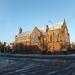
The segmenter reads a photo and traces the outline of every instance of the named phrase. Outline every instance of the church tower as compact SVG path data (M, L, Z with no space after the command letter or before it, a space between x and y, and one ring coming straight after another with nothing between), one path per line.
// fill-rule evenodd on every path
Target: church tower
M22 28L20 26L19 33L20 35L22 32Z

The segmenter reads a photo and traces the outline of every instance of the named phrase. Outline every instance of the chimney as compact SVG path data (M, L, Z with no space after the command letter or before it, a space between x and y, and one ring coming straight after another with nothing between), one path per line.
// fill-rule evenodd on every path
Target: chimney
M46 27L46 33L49 29L49 28L47 24Z

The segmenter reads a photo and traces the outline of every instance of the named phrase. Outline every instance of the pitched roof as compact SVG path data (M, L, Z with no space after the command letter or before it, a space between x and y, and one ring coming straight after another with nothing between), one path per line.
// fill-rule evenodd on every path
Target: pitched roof
M27 32L22 32L22 33L17 35L17 37L27 36L31 36L30 35L31 32L29 31L25 31Z
M46 28L44 26L43 28L39 28L40 32L44 35L45 35Z
M50 30L60 29L63 25L63 22L58 22L60 23L54 24L54 25L49 27L49 31Z
M33 28L36 29L40 32L42 31L37 27Z

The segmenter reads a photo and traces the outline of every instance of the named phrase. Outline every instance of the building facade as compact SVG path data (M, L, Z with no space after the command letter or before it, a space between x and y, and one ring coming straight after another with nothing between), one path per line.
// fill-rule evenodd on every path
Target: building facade
M30 36L31 32L27 31L26 32L22 32L22 28L19 29L19 34L15 36L15 42L13 43L17 44L21 44L22 43L24 45L30 45L30 39L31 41Z
M35 27L32 32L31 35L31 45L36 45L40 48L39 49L43 50L44 38L44 36L41 30L40 30L36 27Z
M64 22L56 24L56 25L50 28L47 27L46 35L47 45L47 50L53 52L65 51L66 50L70 47L70 38L67 26L65 20L64 21Z
M61 51L68 50L68 49L70 46L70 38L67 26L65 20L64 21L64 22L59 23L51 27L50 28L47 24L46 27L45 31L43 31L39 29L36 27L34 28L32 32L22 32L22 30L20 27L19 34L16 36L15 41L15 45L17 43L21 43L25 45L29 45L38 46L40 50L41 48L41 51L46 50L48 52L57 52Z

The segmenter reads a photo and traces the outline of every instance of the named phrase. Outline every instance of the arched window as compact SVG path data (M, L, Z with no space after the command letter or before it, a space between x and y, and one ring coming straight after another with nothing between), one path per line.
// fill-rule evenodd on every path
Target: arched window
M52 35L50 35L50 42L52 42Z
M49 42L49 35L47 35L47 42Z
M36 33L33 37L34 42L37 42L38 40L38 34Z
M57 42L59 42L59 32L57 35Z

